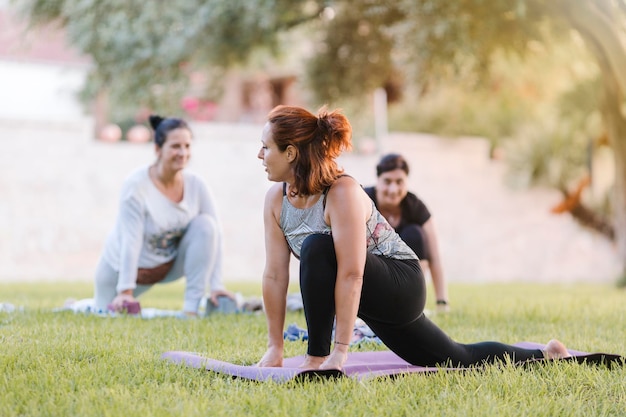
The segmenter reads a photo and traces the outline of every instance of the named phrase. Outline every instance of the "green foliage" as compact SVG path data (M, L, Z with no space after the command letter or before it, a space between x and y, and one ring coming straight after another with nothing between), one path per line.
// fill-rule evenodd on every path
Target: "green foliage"
M532 123L526 122L518 124L512 140L506 145L509 164L509 181L519 186L543 185L558 189L564 192L570 192L574 184L586 175L590 175L590 165L597 139L604 133L599 108L601 86L598 77L591 77L575 83L557 97L555 110L543 114ZM591 205L604 215L611 213L605 196L601 196L599 201L591 201Z
M558 7L539 0L470 0L461 2L397 0L393 1L365 0L310 0L293 2L289 0L177 0L169 2L74 0L24 0L18 4L26 18L34 25L52 23L66 26L70 42L94 59L92 89L111 88L122 98L134 98L133 102L147 105L164 102L179 96L186 86L190 71L209 68L223 69L247 62L253 52L260 48L278 54L284 41L280 36L308 22L313 46L307 69L308 78L318 101L329 102L344 96L359 97L398 78L423 86L451 78L479 81L490 71L494 54L503 50L524 57L534 42L548 42L570 37L569 27ZM304 43L292 46L293 50L307 47Z
M321 101L333 101L343 97L361 97L379 87L388 87L393 81L426 88L433 84L460 80L469 85L479 85L488 76L494 54L502 50L521 56L527 54L529 43L549 36L560 37L562 27L557 19L548 20L542 2L520 0L516 2L475 0L459 2L398 0L389 2L370 0L347 1L338 0L329 2L334 17L319 26L320 33L315 52L307 68L308 79L313 91Z
M460 373L444 373L358 382L350 379L284 384L247 382L204 371L172 365L159 358L167 350L195 351L207 356L244 364L253 364L265 350L265 318L261 315L235 315L193 320L167 319L142 320L131 317L112 319L49 310L62 304L66 296L82 297L91 295L91 285L78 283L1 284L2 300L26 306L24 312L0 313L0 416L97 416L130 415L155 416L262 416L449 415L453 416L480 415L516 416L523 415L557 415L570 416L621 415L626 407L626 395L623 384L626 374L626 366L613 369L569 363L557 363L521 368L504 365ZM449 287L454 303L452 313L434 316L433 320L458 341L497 340L508 342L527 340L544 342L555 336L579 350L624 353L622 330L626 324L622 292L603 285L562 285L502 284L480 285L454 284ZM144 296L144 305L166 308L178 308L184 289L183 285L173 284L156 288ZM286 356L302 355L306 350L302 342L286 342ZM286 321L305 325L302 313L289 313ZM260 289L258 284L236 286L244 293L253 294ZM383 349L376 344L365 349Z
M398 34L403 57L411 65L414 78L422 83L428 80L438 80L470 73L479 76L487 72L492 55L502 48L520 54L525 54L529 40L542 39L542 30L547 21L540 2L520 0L516 1L498 0L491 1L473 0L459 2L403 0L399 2L406 15L406 24L398 28Z
M519 136L518 140L508 143L506 147L510 170L513 174L511 180L518 186L527 186L539 184L553 187L563 191L568 191L573 181L587 174L590 155L591 138L583 131L579 127L557 118L552 118L541 123L529 124L517 132Z
M307 66L307 73L310 86L320 102L337 102L344 97L363 98L378 87L382 87L392 78L394 70L391 53L394 47L394 40L387 29L401 19L402 15L393 2L384 3L370 0L358 0L349 2L334 2L332 15L320 23L321 38L315 45L315 51Z
M95 60L86 96L92 97L100 89L109 89L113 103L131 103L136 107L178 109L178 101L188 87L189 74L194 71L211 69L216 86L224 69L248 62L255 50L264 49L275 55L281 53L281 45L289 44L288 54L313 44L305 71L308 83L318 103L336 103L347 97L361 99L377 87L402 89L402 82L422 89L445 80L477 85L487 79L494 55L503 50L522 56L526 55L532 42L565 38L570 36L560 14L540 0L471 0L462 2L397 0L384 2L377 0L311 0L294 2L287 0L179 0L168 2L73 0L26 0L19 3L24 15L35 25L55 23L66 27L70 42ZM284 40L294 27L307 27L310 38L294 45Z
M520 99L515 91L502 91L496 94L487 90L469 92L459 85L446 84L438 87L428 94L417 98L407 95L404 102L390 108L389 125L392 130L425 132L452 137L465 136L478 136L487 138L494 144L500 143L506 138L511 136L519 124L534 117L532 103Z
M542 123L544 119L553 117L557 106L563 105L562 119L576 118L577 122L589 117L589 112L596 108L597 101L589 98L599 93L587 87L577 90L576 101L566 94L582 85L586 86L594 84L587 80L596 80L596 69L578 44L562 40L549 47L535 43L526 52L525 57L499 52L492 54L489 69L480 82L468 75L454 80L435 82L430 82L427 89L409 90L403 103L390 109L390 126L394 129L422 131L451 136L474 135L489 138L494 145L499 145L509 138L516 136L520 126ZM577 107L579 101L584 101L581 107Z
M179 101L188 86L190 71L210 67L217 71L246 61L253 50L260 47L275 51L278 47L277 38L281 31L317 16L321 9L321 1L293 2L286 0L259 0L252 2L244 0L182 0L166 2L80 0L27 0L19 4L24 15L35 25L51 23L66 27L69 41L82 52L92 57L94 65L89 81L88 93L92 94L103 89L110 90L112 97L119 101L156 108L177 109ZM276 9L284 11L278 15Z
M216 86L224 70L251 62L250 58L260 50L276 57L287 44L286 54L308 57L304 71L315 103L337 105L362 101L361 117L372 112L366 98L376 88L385 87L392 92L416 90L418 103L406 102L390 116L392 125L441 133L488 136L495 145L503 138L533 132L531 141L545 148L539 152L529 150L531 180L546 176L559 187L576 171L571 164L581 160L578 142L566 146L565 138L579 138L589 133L588 122L602 112L607 133L623 131L626 120L615 108L623 106L625 80L622 69L626 60L623 33L626 11L624 0L473 0L455 1L433 0L300 0L175 0L168 2L73 0L25 0L19 4L34 26L52 22L66 27L70 42L93 58L94 65L86 95L92 97L101 90L109 90L112 106L148 107L175 114L192 72L212 69ZM565 90L559 78L550 83L538 83L530 90L502 72L502 62L513 62L523 66L534 60L531 71L541 79L545 68L536 61L538 48L550 64L559 61L571 85L601 78L604 94L615 101L601 106L598 91L581 88L562 99L561 121L552 120L554 113L543 111L548 120L538 116L545 105ZM560 55L560 46L577 43L579 53L583 42L587 53L579 54L589 62L579 74L580 60ZM285 42L296 27L305 27L310 38L297 43ZM552 160L560 159L558 149L566 147L570 159L553 164L543 152L549 150ZM626 209L626 192L618 189L616 214ZM430 104L423 94L441 88L445 89ZM539 140L552 139L552 145L539 144ZM590 76L589 65L597 72ZM531 90L535 97L523 95ZM411 118L414 109L421 113Z
M280 49L280 35L307 22L315 22L311 28L314 48L307 70L309 82L319 101L328 102L343 96L358 97L390 82L400 72L416 75L415 80L439 78L445 74L458 74L458 69L469 64L480 72L487 67L493 52L501 45L522 53L528 40L540 38L543 21L536 1L470 1L464 2L414 1L340 0L331 1L313 0L294 2L287 0L202 0L162 2L75 0L26 0L18 5L33 25L53 23L66 27L70 42L94 60L89 92L109 88L116 99L149 106L177 101L187 87L189 73L193 70L211 68L222 69L246 62L254 50L262 48L277 54Z

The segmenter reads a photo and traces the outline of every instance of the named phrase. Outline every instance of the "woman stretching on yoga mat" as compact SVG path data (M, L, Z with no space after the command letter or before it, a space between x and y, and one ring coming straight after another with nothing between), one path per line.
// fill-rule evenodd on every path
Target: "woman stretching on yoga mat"
M377 181L376 186L366 187L365 191L374 202L378 210L399 235L402 240L409 246L418 257L422 265L426 261L433 283L436 299L436 308L438 312L449 311L448 294L438 243L436 228L430 212L422 200L407 190L408 182L409 166L405 158L401 155L392 153L382 157L376 167Z
M271 111L263 131L258 158L262 159L269 180L276 182L267 192L264 211L266 262L263 278L263 295L269 334L268 347L258 366L280 367L283 363L283 335L289 274L290 251L300 259L300 284L309 336L307 354L302 367L309 369L341 369L346 359L356 317L362 318L390 350L411 364L425 366L448 365L467 367L509 358L515 362L536 358L557 358L569 356L565 346L557 340L550 341L544 350L524 349L496 342L466 344L456 343L423 314L426 295L425 281L417 256L402 240L381 214L356 180L343 172L335 161L342 151L351 148L351 127L346 117L338 111L320 111L318 117L299 107L279 106ZM335 340L331 341L335 317Z
M189 160L192 137L191 130L183 119L150 116L150 123L154 130L155 149L157 158L153 164L139 168L128 177L122 187L120 210L115 227L106 242L95 276L95 307L106 311L109 304L117 311L122 310L124 303L132 302L154 284L170 282L186 276L186 283L183 311L191 316L197 314L200 300L205 294L205 285L210 285L212 302L217 306L218 296L234 297L222 286L222 241L220 228L213 199L207 187L201 178L184 170Z

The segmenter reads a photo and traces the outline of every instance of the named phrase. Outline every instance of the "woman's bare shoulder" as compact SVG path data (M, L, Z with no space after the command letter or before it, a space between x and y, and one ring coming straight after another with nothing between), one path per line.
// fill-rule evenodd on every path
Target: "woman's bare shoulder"
M330 188L331 192L333 191L337 191L340 193L355 193L360 195L361 193L365 194L362 185L354 177L347 175L343 175L336 180Z
M337 186L344 187L353 187L362 188L361 184L352 176L348 174L344 174L337 178L333 184L333 187Z
M274 205L278 204L282 201L283 189L283 183L275 183L267 190L265 200L266 205Z
M350 198L362 199L365 201L371 201L360 184L355 178L348 175L345 175L338 178L331 187L329 193L329 198L337 199Z
M361 210L366 218L371 215L371 209L372 201L363 189L361 185L354 177L346 176L342 176L335 181L329 191L327 201L327 206L332 211L341 216L351 212L352 216ZM327 215L333 215L329 211Z

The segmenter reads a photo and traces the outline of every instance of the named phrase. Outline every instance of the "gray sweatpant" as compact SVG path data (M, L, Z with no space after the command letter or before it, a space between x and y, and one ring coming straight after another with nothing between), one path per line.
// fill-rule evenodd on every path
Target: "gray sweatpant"
M216 221L207 215L198 215L190 223L179 244L178 254L172 267L164 279L156 284L161 284L175 281L186 276L186 287L184 297L183 312L197 312L201 298L205 295L207 286L211 286L211 290L221 289L222 259L222 249L220 231ZM108 305L117 295L116 287L119 274L105 259L100 259L95 274L95 289L94 300L96 309L106 310ZM152 285L137 285L133 292L133 296L138 297L152 287Z

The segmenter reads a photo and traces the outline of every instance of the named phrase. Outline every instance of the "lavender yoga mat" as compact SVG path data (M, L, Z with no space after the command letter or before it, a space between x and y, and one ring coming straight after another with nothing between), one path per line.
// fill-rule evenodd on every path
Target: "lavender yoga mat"
M443 371L460 371L465 368L448 368L426 367L411 365L390 351L350 352L342 371L336 370L312 371L303 370L297 367L303 361L304 355L285 359L282 368L260 367L234 364L204 357L196 353L180 351L171 351L163 354L161 358L177 364L207 370L231 376L250 380L284 382L293 379L305 379L317 377L351 377L359 380L378 377L417 373L424 374ZM624 358L618 355L599 353L589 353L572 350L568 351L574 356L563 360L572 360L581 363L591 363L604 364L609 367L616 364L624 364ZM534 349L542 349L545 345L531 342L519 342L516 346Z

